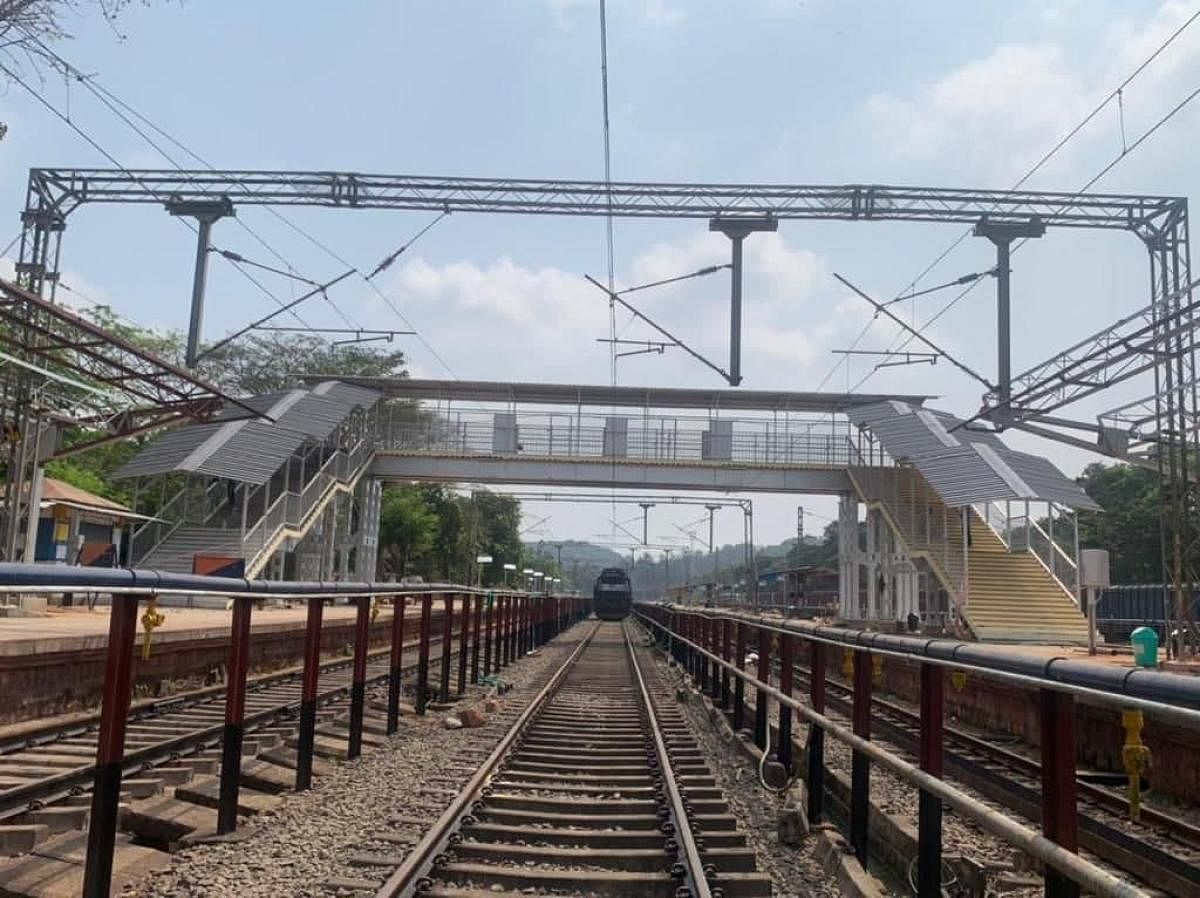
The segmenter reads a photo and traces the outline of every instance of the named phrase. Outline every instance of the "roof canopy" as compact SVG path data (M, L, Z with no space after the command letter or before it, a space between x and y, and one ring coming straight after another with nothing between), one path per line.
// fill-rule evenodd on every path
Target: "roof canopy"
M948 413L914 406L898 399L849 410L847 414L853 423L868 430L876 436L888 454L898 461L909 461L916 467L948 506L955 507L988 501L1019 500L1051 501L1077 510L1099 510L1099 506L1082 489L1045 458L1010 449L993 432L969 428L962 420Z
M796 392L725 389L716 390L646 387L421 379L398 377L344 378L347 383L380 391L394 397L418 400L459 401L553 405L618 406L639 408L809 412L826 413L842 411L857 406L876 404L892 398L915 405L921 405L928 397L915 395L900 396L827 392Z
M152 476L172 472L188 472L258 485L266 482L305 442L325 440L356 408L369 408L381 397L377 391L334 381L323 381L307 389L294 389L250 398L244 402L264 415L265 419L221 420L182 427L162 433L117 472L118 477Z

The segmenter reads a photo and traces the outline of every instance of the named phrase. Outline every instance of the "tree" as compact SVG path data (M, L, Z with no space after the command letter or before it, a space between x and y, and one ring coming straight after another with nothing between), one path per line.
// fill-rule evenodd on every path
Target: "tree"
M1087 466L1077 481L1102 508L1102 512L1080 512L1078 516L1080 548L1101 548L1109 551L1111 580L1115 583L1157 583L1163 581L1159 519L1160 497L1159 479L1156 473L1141 467L1121 463L1109 465L1095 463Z
M437 516L427 503L423 492L419 486L407 484L399 486L389 486L384 489L381 506L379 537L379 554L380 574L390 573L399 578L410 573L409 566L425 557L434 546L438 524Z
M251 333L219 349L203 359L198 372L218 386L240 395L253 395L278 391L294 386L300 376L324 375L348 377L403 376L405 359L402 351L358 344L334 346L308 334L262 335Z

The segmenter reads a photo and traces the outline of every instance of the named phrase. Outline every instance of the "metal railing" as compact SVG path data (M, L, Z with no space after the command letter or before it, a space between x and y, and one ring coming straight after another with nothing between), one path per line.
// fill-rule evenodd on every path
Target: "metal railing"
M1054 503L993 501L975 505L974 509L1010 552L1027 552L1034 557L1062 588L1078 604L1079 583L1077 557L1078 532L1076 515L1059 507ZM1070 538L1071 552L1064 549L1060 541L1064 525ZM1034 508L1045 508L1045 515L1040 517L1033 512ZM1060 521L1059 530L1055 532L1056 514Z
M1183 676L1060 658L1048 659L995 647L982 654L970 643L919 638L771 619L726 610L698 611L678 606L641 604L633 609L664 651L670 652L701 691L709 693L715 707L732 712L732 728L739 729L747 713L752 715L754 742L767 755L775 744L776 757L787 771L792 759L792 717L797 716L808 723L806 768L796 773L807 780L808 820L817 824L824 817L826 735L844 744L853 754L848 834L851 848L865 866L870 842L870 766L877 765L920 790L915 892L929 898L942 895L942 818L944 805L1044 864L1047 895L1069 895L1075 882L1089 893L1114 898L1144 897L1150 893L1075 853L1081 834L1076 794L1075 700L1082 700L1116 714L1145 711L1171 724L1200 730L1200 682ZM945 671L949 669L1035 691L1044 761L1039 770L1043 808L1052 808L1039 834L1009 812L989 805L948 781L944 775ZM919 669L921 738L918 764L913 764L895 750L871 740L874 664L889 658ZM850 726L826 714L826 678L843 652L853 672ZM805 699L794 693L793 666L802 657L812 670ZM757 675L746 670L746 651L752 643L757 654ZM772 702L777 708L777 740L771 737ZM772 683L771 656L777 656L781 673Z
M653 416L629 416L620 427L607 426L604 417L519 414L513 427L499 427L490 415L461 413L448 418L382 424L378 448L387 451L451 455L516 456L611 459L665 463L846 467L858 456L846 426L828 421L782 422L752 419L717 419Z
M213 492L219 492L220 481L214 480L205 485L199 492L199 508L192 498L197 492L195 481L188 481L159 509L154 518L133 529L130 535L130 559L136 561L150 555L181 527L190 522L193 517L198 517L200 523L207 523L226 504L224 498L212 502Z
M349 451L338 450L330 455L299 492L291 491L281 493L242 538L242 554L248 571L259 561L259 555L274 542L280 531L286 528L298 529L314 508L318 506L331 489L352 479L369 461L373 451L372 447L364 438Z

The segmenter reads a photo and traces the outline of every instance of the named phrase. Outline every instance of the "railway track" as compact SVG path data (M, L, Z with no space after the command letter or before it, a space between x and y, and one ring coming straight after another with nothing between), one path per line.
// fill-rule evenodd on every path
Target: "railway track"
M1079 845L1104 861L1171 895L1200 898L1200 826L1143 804L1140 824L1129 820L1126 798L1113 790L1081 779L1077 781L1079 817ZM944 763L947 776L966 785L984 797L1040 826L1042 810L1041 766L1037 761L954 727L943 728L946 748ZM872 697L872 728L874 740L890 742L915 760L919 749L920 714L894 701ZM851 711L852 688L833 679L826 680L826 706L848 722ZM796 666L797 688L809 682L809 669Z
M0 823L18 819L29 812L79 800L92 785L99 719L95 714L86 720L45 726L0 743ZM137 708L129 717L123 775L134 780L159 767L169 766L218 746L223 732L225 700L224 686L195 690ZM256 755L288 766L293 731L298 723L302 675L298 669L257 676L247 683L245 754ZM338 738L348 706L352 674L351 658L323 662L318 698L318 734ZM368 687L388 679L389 648L370 652L366 683ZM430 658L440 657L441 638L431 639ZM405 643L405 657L415 657L418 639ZM403 667L410 674L417 666L415 661Z
M375 893L380 898L420 894L434 898L501 898L534 892L615 898L675 898L680 895L752 898L771 895L771 878L757 871L755 857L719 789L669 689L650 673L621 622L600 622L531 701L438 818L429 825Z

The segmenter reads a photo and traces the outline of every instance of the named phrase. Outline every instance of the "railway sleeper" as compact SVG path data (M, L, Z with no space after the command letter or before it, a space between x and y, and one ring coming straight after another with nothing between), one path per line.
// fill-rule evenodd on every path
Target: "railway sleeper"
M630 849L626 848L556 847L521 845L502 845L472 840L469 836L467 840L454 847L452 853L457 862L524 863L531 861L565 867L584 867L595 864L617 870L661 873L673 860L673 853L669 854L661 843L657 848ZM705 848L700 852L703 859L714 864L723 872L755 872L755 853L744 845L739 847Z

